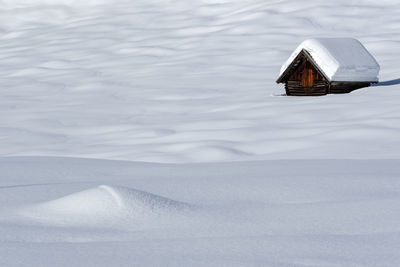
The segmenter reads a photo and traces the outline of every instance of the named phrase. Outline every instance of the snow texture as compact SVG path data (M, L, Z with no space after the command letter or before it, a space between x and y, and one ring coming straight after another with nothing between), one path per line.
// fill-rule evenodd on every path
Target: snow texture
M0 159L0 172L2 176L0 187L0 262L2 266L86 266L278 266L283 267L306 266L399 266L400 199L399 160L279 160L227 163L177 164L161 164L103 160L47 157L5 157Z
M160 215L171 216L179 211L183 211L189 209L189 205L175 201L149 193L134 189L115 186L101 185L94 188L87 189L83 191L75 193L53 200L35 204L27 205L18 209L16 213L23 218L41 224L60 226L92 226L123 227L122 222L131 221L129 222L142 221L146 219L156 219Z
M281 66L280 77L283 73L293 61L300 52L304 49L310 54L317 66L329 81L372 82L378 82L378 76L380 68L378 63L374 58L358 40L351 38L316 38L312 39L306 40L299 45L286 62Z
M397 22L399 3L387 1L360 6L344 0L322 4L311 0L307 4L294 1L218 1L202 0L169 2L165 0L137 1L103 0L97 4L89 1L61 0L15 1L7 0L0 8L0 156L44 155L174 163L272 159L335 158L400 158L400 151L397 97L400 97L398 60L396 56L400 40ZM380 77L386 86L365 88L346 95L332 95L316 98L288 98L279 96L285 92L282 85L274 82L281 65L296 45L305 39L328 34L332 37L352 36L358 39L375 55L382 67Z
M0 0L0 266L12 267L83 266L195 266L354 267L400 267L400 137L399 0L378 1L216 0L92 0ZM356 37L375 56L380 65L380 83L348 94L317 97L285 97L283 86L274 83L281 64L302 40L322 37Z

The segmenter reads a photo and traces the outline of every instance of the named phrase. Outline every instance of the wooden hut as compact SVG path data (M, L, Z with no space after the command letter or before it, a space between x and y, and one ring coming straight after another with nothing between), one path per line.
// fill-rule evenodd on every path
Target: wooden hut
M283 65L276 83L285 83L286 95L323 95L331 93L347 93L359 88L366 87L378 82L379 65L374 58L358 40L351 38L319 38L315 39L310 39L302 42Z

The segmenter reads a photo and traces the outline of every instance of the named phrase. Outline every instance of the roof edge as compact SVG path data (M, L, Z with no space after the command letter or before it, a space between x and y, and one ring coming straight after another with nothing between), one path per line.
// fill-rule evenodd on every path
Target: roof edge
M331 81L323 71L319 68L317 63L314 60L307 50L303 48L303 49L299 51L299 52L296 56L281 75L280 75L276 81L276 83L285 83L284 79L287 75L289 71L293 66L294 64L298 59L301 55L304 55L309 61L313 66L316 69L324 76L324 78L330 82L332 82Z

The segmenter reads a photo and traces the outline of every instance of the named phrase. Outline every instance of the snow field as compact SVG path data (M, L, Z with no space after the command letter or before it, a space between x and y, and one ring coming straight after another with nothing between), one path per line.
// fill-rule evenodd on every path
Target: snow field
M400 5L397 1L327 1L195 0L80 1L70 0L0 0L0 266L177 266L382 267L398 267L400 262L399 249L399 181L399 83L398 50L400 42L398 12ZM330 95L322 97L282 97L283 87L275 83L281 65L303 40L317 37L353 37L360 40L381 65L380 84L345 95Z
M283 86L275 84L280 67L301 41L313 37L354 37L361 41L381 65L380 81L385 82L398 79L397 59L393 54L399 47L397 10L399 3L392 1L355 3L346 1L300 3L296 1L196 1L101 1L102 5L89 2L5 1L0 7L0 44L1 54L0 67L1 97L0 112L0 156L32 155L101 158L157 162L192 162L300 158L399 158L397 106L398 84L362 89L351 94L302 99L275 97L285 92Z
M0 168L2 175L0 201L0 249L3 266L95 266L119 265L164 266L253 266L396 266L399 261L398 248L400 185L398 178L399 160L289 160L194 164L152 164L117 161L42 157L11 157L0 159ZM106 184L123 184L124 187L109 185L96 186L99 182Z

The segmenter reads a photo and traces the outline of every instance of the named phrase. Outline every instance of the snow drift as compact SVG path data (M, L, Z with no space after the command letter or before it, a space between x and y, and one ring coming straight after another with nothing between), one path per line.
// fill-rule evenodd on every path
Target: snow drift
M400 197L399 160L286 160L196 164L161 164L89 159L44 157L2 157L0 161L0 260L3 266L29 267L34 266L191 266L279 266L283 267L304 266L380 266L399 267ZM183 200L202 208L186 212L187 204L169 199ZM117 182L125 186L94 186L99 183L112 184ZM144 192L130 188L142 188Z
M133 223L156 218L160 216L169 217L173 216L190 209L190 205L146 192L125 187L101 185L100 186L75 193L53 200L26 206L19 209L18 214L24 218L37 223L41 223L49 225L68 226L105 226L126 224Z
M384 81L399 78L397 51L399 46L398 21L399 3L394 1L374 2L361 6L345 0L324 3L289 1L214 1L206 0L184 1L153 0L149 1L113 1L111 6L94 5L76 8L68 1L55 0L50 2L61 4L43 7L51 0L31 1L29 8L9 9L0 4L0 76L2 87L0 91L0 156L38 155L114 159L153 162L201 162L243 160L308 158L400 158L398 120L390 114L397 114L399 86L373 87L350 94L299 100L274 97L285 92L283 86L275 84L276 73L297 44L307 38L329 35L333 37L351 36L360 40L377 59L382 68L379 78ZM11 5L26 2L6 0ZM376 10L385 15L376 16Z

